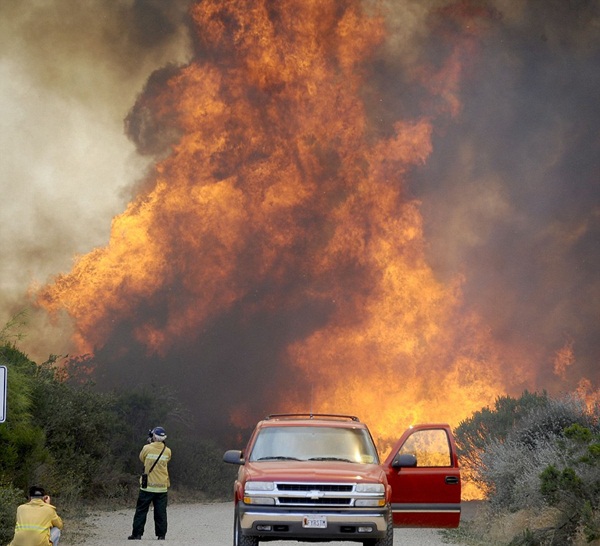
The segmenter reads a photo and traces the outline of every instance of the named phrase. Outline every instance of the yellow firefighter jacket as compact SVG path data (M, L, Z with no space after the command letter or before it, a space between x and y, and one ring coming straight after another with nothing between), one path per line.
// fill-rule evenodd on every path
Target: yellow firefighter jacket
M52 544L50 540L50 529L53 527L63 528L63 523L61 518L57 515L55 507L39 498L33 498L28 503L21 505L17 508L15 534L13 539L9 546L47 546Z
M148 478L148 486L142 489L149 492L166 492L170 484L167 465L171 459L171 452L170 448L165 446L163 442L153 442L144 446L141 451L139 457L144 466L144 472L149 473ZM159 454L160 458L151 473L148 472L158 458ZM166 448L160 456L163 446Z

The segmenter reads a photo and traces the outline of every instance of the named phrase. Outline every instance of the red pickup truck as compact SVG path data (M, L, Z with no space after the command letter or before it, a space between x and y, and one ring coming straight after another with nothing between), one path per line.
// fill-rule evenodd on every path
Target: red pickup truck
M258 423L244 450L229 450L224 455L224 462L241 465L234 486L234 517L233 546L257 546L260 541L281 540L310 541L355 541L367 546L391 546L393 542L393 527L457 527L460 520L461 480L454 439L447 424L432 424L413 426L404 433L384 462L380 463L376 448L367 426L354 416L322 414L278 414L269 416Z

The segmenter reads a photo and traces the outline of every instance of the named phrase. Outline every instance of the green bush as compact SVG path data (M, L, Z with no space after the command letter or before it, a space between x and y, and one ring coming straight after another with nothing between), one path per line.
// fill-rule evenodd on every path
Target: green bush
M232 496L232 488L237 472L237 466L224 464L222 459L224 450L217 446L213 441L201 438L195 439L186 434L183 438L178 438L169 444L173 447L174 457L171 466L172 473L179 484L196 491L200 491L211 498L229 500Z
M475 413L469 418L461 422L455 431L456 442L464 480L473 482L485 492L488 484L482 477L480 472L481 464L481 457L491 442L503 442L507 436L521 420L530 414L534 409L546 407L549 402L549 398L546 392L539 394L526 391L518 398L513 398L509 396L498 397L493 408L483 408Z
M165 426L169 434L168 442L174 452L174 460L170 467L173 486L201 492L203 498L229 498L233 476L231 467L222 463L222 448L195 433L193 421L172 392L164 389L152 388L107 393L97 391L92 382L76 383L66 379L56 364L56 356L40 366L32 362L11 343L0 344L0 364L8 367L8 413L6 422L0 425L0 439L4 448L0 451L0 484L7 484L11 491L26 491L32 483L42 484L52 495L63 512L86 501L131 501L137 492L141 465L138 455L146 440L148 428L159 425Z
M0 424L0 440L3 446L0 452L0 483L10 483L23 490L27 490L28 485L37 467L48 459L49 453L45 445L43 426L35 420L33 400L34 396L36 365L10 344L0 345L0 365L7 365L8 373L7 412L5 423Z
M593 429L574 424L564 429L565 440L560 444L564 449L564 456L560 469L553 464L547 466L540 474L540 489L546 503L559 509L561 514L560 533L566 539L570 539L579 528L589 541L600 538L600 460L594 456L595 448L600 437L597 424L592 424Z
M540 544L562 545L572 543L577 536L585 536L588 541L600 536L600 457L598 457L600 441L599 407L589 409L577 396L552 399L547 396L538 397L527 393L528 407L515 417L511 427L507 415L494 416L491 410L477 414L456 432L471 464L470 469L476 482L484 487L496 519L512 513L527 512L532 523L530 527L505 542L513 545ZM509 407L525 406L516 403L503 403L499 409L499 414ZM540 515L540 524L535 526L536 514ZM479 528L478 533L485 535L486 531ZM493 525L489 520L482 525Z
M540 473L550 465L555 465L564 469L577 444L566 437L564 431L566 427L575 424L584 427L593 425L594 418L587 410L581 400L572 396L560 399L548 399L545 405L533 408L519 420L503 440L497 439L489 441L480 457L480 463L475 471L478 482L483 484L493 505L499 509L514 511L524 508L533 508L541 506L544 502L540 487Z
M26 501L23 492L10 485L0 485L0 544L7 544L13 537L15 524L16 512L17 506Z

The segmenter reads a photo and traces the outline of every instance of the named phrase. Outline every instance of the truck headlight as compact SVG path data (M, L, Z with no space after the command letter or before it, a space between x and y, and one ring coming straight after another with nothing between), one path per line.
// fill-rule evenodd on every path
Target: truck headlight
M360 507L378 507L385 506L385 500L384 496L385 492L385 488L384 484L378 483L359 483L356 485L355 492L368 495L368 498L357 498L355 502L355 506Z
M385 490L384 485L380 483L358 483L356 486L356 492L363 493L384 494Z
M262 496L260 494L276 490L274 482L258 481L249 481L245 483L244 500L244 504L275 505L275 497Z
M272 491L276 488L274 482L256 481L248 481L245 485L245 492L262 491Z

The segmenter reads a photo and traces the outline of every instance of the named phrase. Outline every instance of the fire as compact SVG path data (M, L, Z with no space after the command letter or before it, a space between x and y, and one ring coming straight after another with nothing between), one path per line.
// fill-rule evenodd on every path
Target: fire
M136 105L130 123L159 128L175 138L170 154L158 162L145 190L112 223L109 245L79 257L71 271L39 291L38 302L50 312L66 311L74 323L74 343L79 354L109 350L121 335L144 348L147 356L167 361L178 345L199 343L206 328L224 316L236 316L251 332L254 318L276 313L300 329L291 333L283 350L272 355L278 378L291 375L301 382L266 389L262 399L228 399L227 412L238 426L254 423L258 412L305 410L355 413L369 424L383 447L398 435L399 429L417 421L446 421L455 424L506 390L500 351L478 318L463 307L460 278L447 284L437 279L427 260L420 203L407 195L406 182L410 170L426 161L431 151L435 117L440 112L459 113L458 86L462 60L473 47L474 31L448 55L447 63L429 75L429 96L436 105L419 119L399 119L382 127L369 116L363 92L372 59L386 35L383 13L358 1L284 0L275 3L264 0L203 0L190 10L196 31L197 55L187 66L171 71L163 85L149 87ZM183 384L203 381L202 353L181 372L169 368L165 376ZM237 362L220 373L242 382L260 370L232 371ZM450 14L458 26L467 15L458 10ZM422 71L413 78L428 80Z
M554 373L560 377L564 379L566 376L568 368L573 365L574 361L575 361L573 345L573 339L568 339L562 348L557 351L555 356L554 363Z

